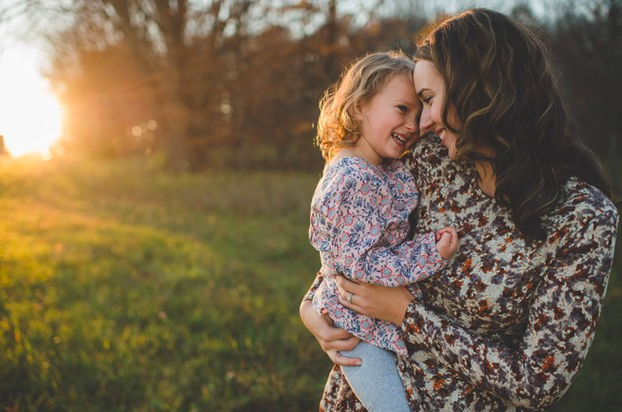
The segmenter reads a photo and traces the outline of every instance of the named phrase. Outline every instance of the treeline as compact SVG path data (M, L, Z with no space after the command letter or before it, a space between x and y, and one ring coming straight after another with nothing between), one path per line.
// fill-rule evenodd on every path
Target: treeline
M48 74L66 109L63 150L83 152L98 156L121 156L134 153L158 154L175 170L199 170L212 167L251 168L317 168L322 160L313 146L314 125L322 92L352 59L372 50L401 49L411 54L418 35L442 10L424 1L315 1L216 0L197 2L186 0L83 0L66 3L63 10L55 10L62 28L48 34L53 58ZM622 98L622 0L559 1L541 13L520 0L502 10L539 30L552 47L560 73L560 79L572 97L573 109L591 147L614 164L622 119L619 102ZM31 0L22 1L24 11Z

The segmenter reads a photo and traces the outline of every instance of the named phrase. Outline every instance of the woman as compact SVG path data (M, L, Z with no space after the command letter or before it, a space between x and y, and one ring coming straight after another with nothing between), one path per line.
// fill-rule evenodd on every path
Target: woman
M473 9L442 23L418 45L414 78L416 91L424 105L420 123L421 129L436 134L422 138L405 162L412 170L421 193L417 216L416 234L455 224L460 236L460 249L440 274L418 284L422 293L414 298L406 289L357 284L339 277L341 303L360 313L400 325L407 344L408 356L399 358L399 371L413 411L457 410L500 411L546 409L562 396L580 368L593 339L613 259L618 213L608 197L608 185L594 156L576 139L544 45L532 32L507 16L485 9ZM300 307L301 318L336 365L328 378L320 410L358 411L363 409L341 375L340 365L354 365L357 360L345 358L337 351L351 349L358 341L314 313L309 302L320 279L316 280Z

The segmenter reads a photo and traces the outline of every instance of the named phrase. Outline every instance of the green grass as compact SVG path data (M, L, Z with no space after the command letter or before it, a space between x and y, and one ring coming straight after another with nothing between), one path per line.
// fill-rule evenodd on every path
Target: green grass
M270 172L252 173L215 172L198 175L167 175L146 161L95 162L79 161L38 162L0 159L0 410L25 411L315 411L331 363L299 321L297 307L318 266L318 258L307 241L308 206L318 175ZM586 365L556 411L609 411L621 409L622 345L622 288L618 264L612 276L602 320Z
M32 411L187 411L316 410L318 398L330 364L298 320L297 307L316 270L318 258L307 242L308 204L317 176L274 173L243 174L225 173L197 176L163 174L141 162L105 163L46 163L7 161L0 165L0 407Z

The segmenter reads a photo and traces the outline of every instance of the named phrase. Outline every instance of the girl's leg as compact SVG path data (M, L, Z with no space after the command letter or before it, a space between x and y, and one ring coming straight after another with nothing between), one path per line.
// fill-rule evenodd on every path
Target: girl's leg
M356 357L362 360L362 366L342 366L343 371L351 387L368 412L409 412L410 409L397 367L393 353L365 342L360 342L352 351L342 351L341 354L348 357Z

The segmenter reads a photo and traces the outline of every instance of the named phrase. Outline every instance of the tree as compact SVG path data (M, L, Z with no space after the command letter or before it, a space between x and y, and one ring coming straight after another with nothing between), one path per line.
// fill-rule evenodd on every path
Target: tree
M619 102L622 98L622 83L619 77L622 72L622 0L595 0L589 3L584 3L580 6L574 2L568 2L563 5L560 18L556 20L551 33L551 44L564 74L562 81L574 98L574 108L580 124L587 133L587 143L596 150L599 155L608 161L613 171L612 177L617 180L617 156L620 151L618 143L622 126L622 117L619 110ZM614 182L618 190L622 189L619 181Z
M222 122L220 81L231 55L225 51L233 41L243 38L246 28L244 18L253 3L248 0L217 0L191 3L187 0L79 0L68 2L37 0L25 0L9 7L0 8L0 16L19 14L26 18L56 15L65 17L66 27L48 36L55 48L56 62L50 73L60 90L67 88L80 76L85 80L93 77L85 72L85 63L96 54L109 57L123 51L127 60L125 65L117 59L100 59L101 63L116 76L125 77L124 67L130 67L142 73L141 89L150 89L149 104L152 119L157 125L155 145L166 152L170 165L177 170L196 169L198 160L192 154L197 152L196 143L203 141L194 136L197 105L208 106L216 116L205 120L218 124ZM109 85L105 82L81 90L84 95L87 89L100 96L106 94ZM197 98L197 81L212 88ZM111 118L110 122L121 122L119 118ZM80 134L80 130L73 130L74 134ZM203 145L202 150L210 149Z

